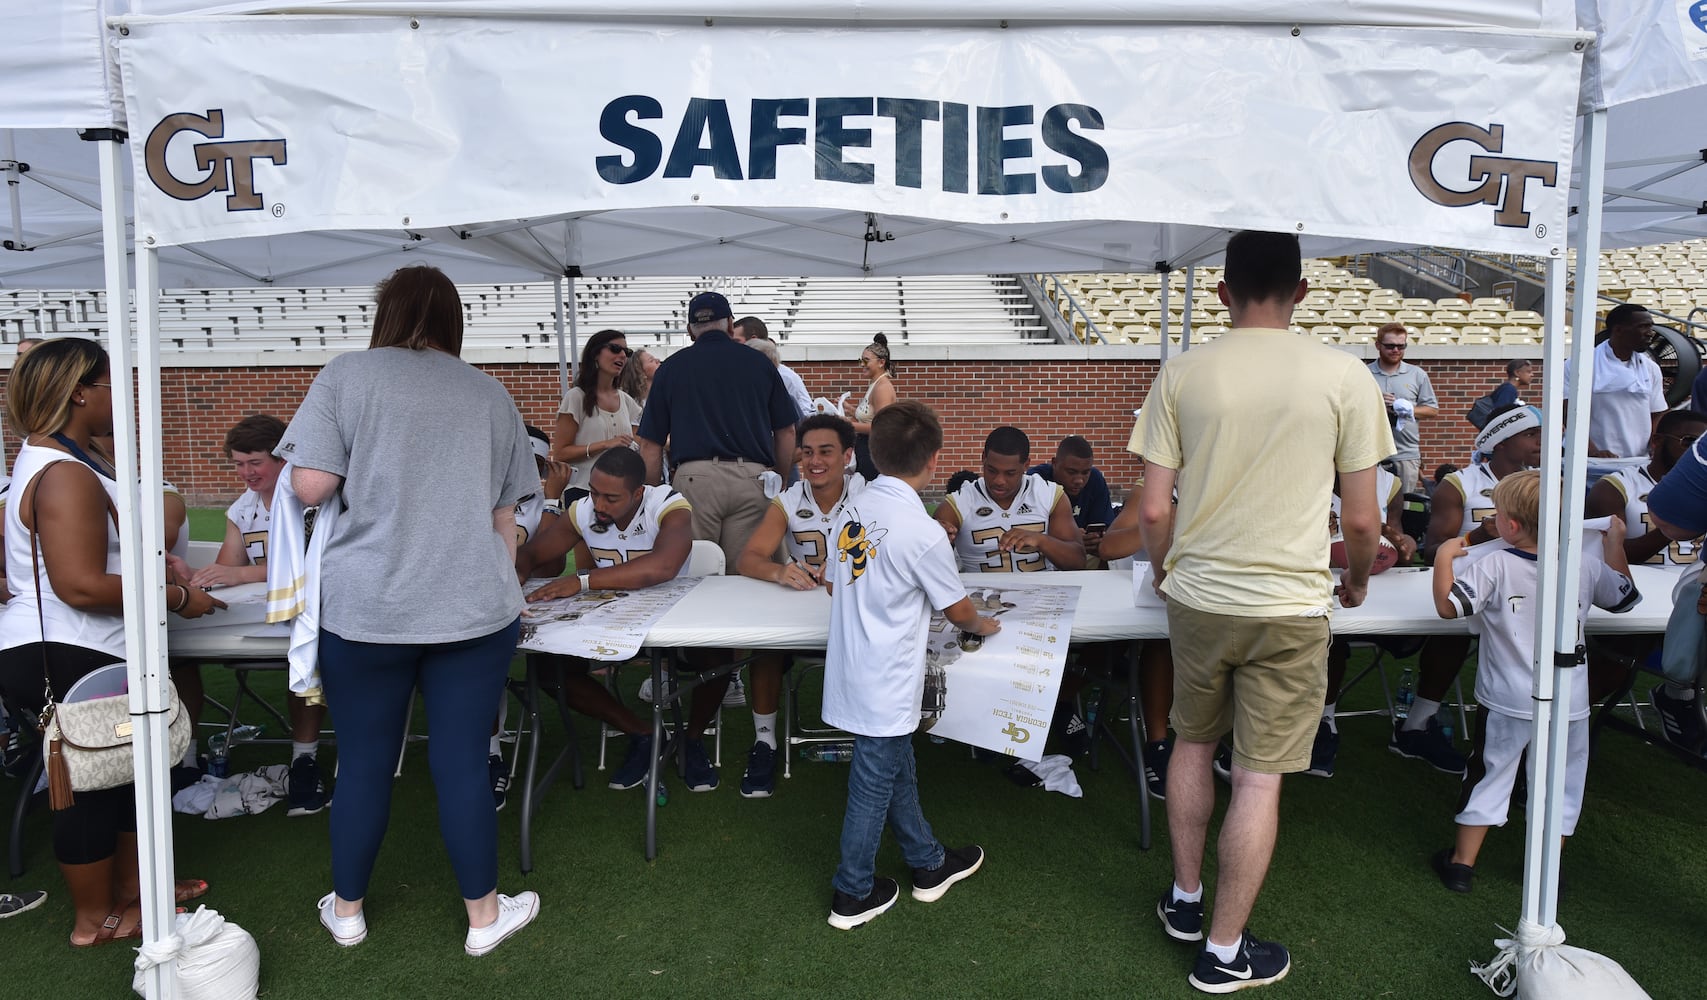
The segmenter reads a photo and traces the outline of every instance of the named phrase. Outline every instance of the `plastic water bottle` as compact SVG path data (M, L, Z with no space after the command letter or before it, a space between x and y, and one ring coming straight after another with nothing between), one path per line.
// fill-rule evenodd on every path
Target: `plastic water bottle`
M657 785L656 806L661 807L666 806L669 800L669 796L667 783L661 777Z
M1393 711L1395 719L1402 720L1408 716L1408 711L1414 700L1413 678L1413 669L1407 666L1402 672L1398 689L1395 695Z
M1101 700L1101 690L1093 688L1087 695L1086 722L1087 729L1094 731L1097 719L1098 706Z
M265 727L250 725L239 725L232 730L231 737L233 742L238 743L251 742L263 736Z
M813 745L802 754L806 759L815 761L845 763L851 761L853 756L853 745L849 742L844 741Z
M209 762L208 767L208 773L221 778L228 776L228 763L226 735L223 731L212 734L207 740Z

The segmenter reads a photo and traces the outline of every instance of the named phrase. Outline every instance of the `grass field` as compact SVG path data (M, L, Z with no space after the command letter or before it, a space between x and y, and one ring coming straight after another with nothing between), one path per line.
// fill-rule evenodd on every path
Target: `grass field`
M369 940L348 952L334 947L316 921L313 903L330 885L325 815L287 820L282 810L217 823L181 816L175 826L179 875L208 878L214 889L204 901L248 929L261 945L263 995L271 998L644 996L651 997L1187 997L1192 949L1164 938L1152 911L1169 875L1164 809L1157 808L1154 850L1138 850L1136 784L1111 757L1099 773L1079 764L1082 800L1014 786L955 744L917 743L924 810L945 843L979 842L989 851L986 869L934 905L903 899L876 923L844 934L825 924L845 787L845 765L801 761L771 800L742 800L735 789L752 729L750 714L728 712L722 788L689 795L677 780L660 818L660 858L643 860L641 794L609 791L590 765L586 790L554 789L536 819L536 872L524 878L516 867L517 807L500 813L500 889L540 891L539 921L485 960L462 955L463 912L438 836L425 752L416 744L395 790L391 831L368 898ZM1466 965L1491 957L1498 924L1514 927L1519 907L1522 834L1515 824L1491 835L1474 895L1456 896L1438 886L1426 859L1449 841L1456 780L1387 753L1384 719L1345 719L1338 777L1287 779L1280 844L1253 928L1290 946L1295 963L1288 980L1260 994L1280 998L1444 998L1489 996ZM1591 766L1584 819L1567 851L1560 921L1572 943L1616 957L1656 999L1702 997L1707 966L1698 944L1707 919L1707 866L1701 846L1707 791L1700 775L1622 735L1608 733ZM120 946L81 955L65 946L71 910L51 858L45 809L28 820L26 887L47 887L49 904L0 927L8 996L119 997L128 994L130 952ZM283 761L280 748L239 747L236 767ZM878 869L905 882L905 865L887 841ZM1371 682L1347 696L1347 708L1371 707L1380 691ZM591 724L580 727L588 765L596 755ZM208 667L209 692L218 695L227 677Z

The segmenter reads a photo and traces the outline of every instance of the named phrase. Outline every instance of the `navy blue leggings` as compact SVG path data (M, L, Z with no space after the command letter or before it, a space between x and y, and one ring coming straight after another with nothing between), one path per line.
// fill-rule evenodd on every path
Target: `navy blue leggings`
M503 688L520 629L520 620L486 636L454 643L406 645L353 642L322 629L319 649L321 675L337 738L338 778L330 825L334 888L341 899L364 899L389 818L393 776L411 700L417 685L424 698L429 732L429 762L437 796L441 834L463 897L476 900L495 890L497 882L496 812L487 771L488 744L494 710Z

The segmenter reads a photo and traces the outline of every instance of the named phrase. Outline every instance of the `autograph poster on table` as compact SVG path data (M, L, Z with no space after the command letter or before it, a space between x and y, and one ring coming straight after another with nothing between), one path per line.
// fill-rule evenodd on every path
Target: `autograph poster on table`
M673 579L660 584L631 590L595 590L570 597L526 605L522 613L522 628L517 648L526 651L551 653L603 660L625 660L637 655L652 626L701 581L699 577ZM528 594L551 581L538 579L528 581L523 590Z
M1077 586L970 587L967 594L981 615L997 617L1003 628L992 637L966 637L939 613L932 616L926 655L926 682L921 727L938 736L1035 762L1040 760L1064 671L1075 611L1080 591Z

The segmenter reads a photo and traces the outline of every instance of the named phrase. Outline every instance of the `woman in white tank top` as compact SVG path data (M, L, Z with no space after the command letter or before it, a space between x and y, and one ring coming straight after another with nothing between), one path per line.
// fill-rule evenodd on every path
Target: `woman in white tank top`
M118 489L110 464L91 449L93 436L112 432L112 387L106 354L92 341L71 338L48 341L32 349L13 369L7 385L8 418L25 439L17 458L5 518L5 549L15 596L0 619L0 697L27 718L42 708L44 662L57 698L92 670L124 660L124 640L118 534L113 513ZM77 912L70 943L82 947L122 938L141 937L134 790L126 785L97 792L77 792L75 804L53 814L54 849ZM221 605L201 590L173 584L166 588L167 607L189 618Z
M861 352L860 365L871 381L864 395L850 414L856 433L855 456L857 470L867 480L876 479L878 472L869 455L870 422L878 411L896 400L897 394L893 381L894 370L885 334L876 333L872 343Z

